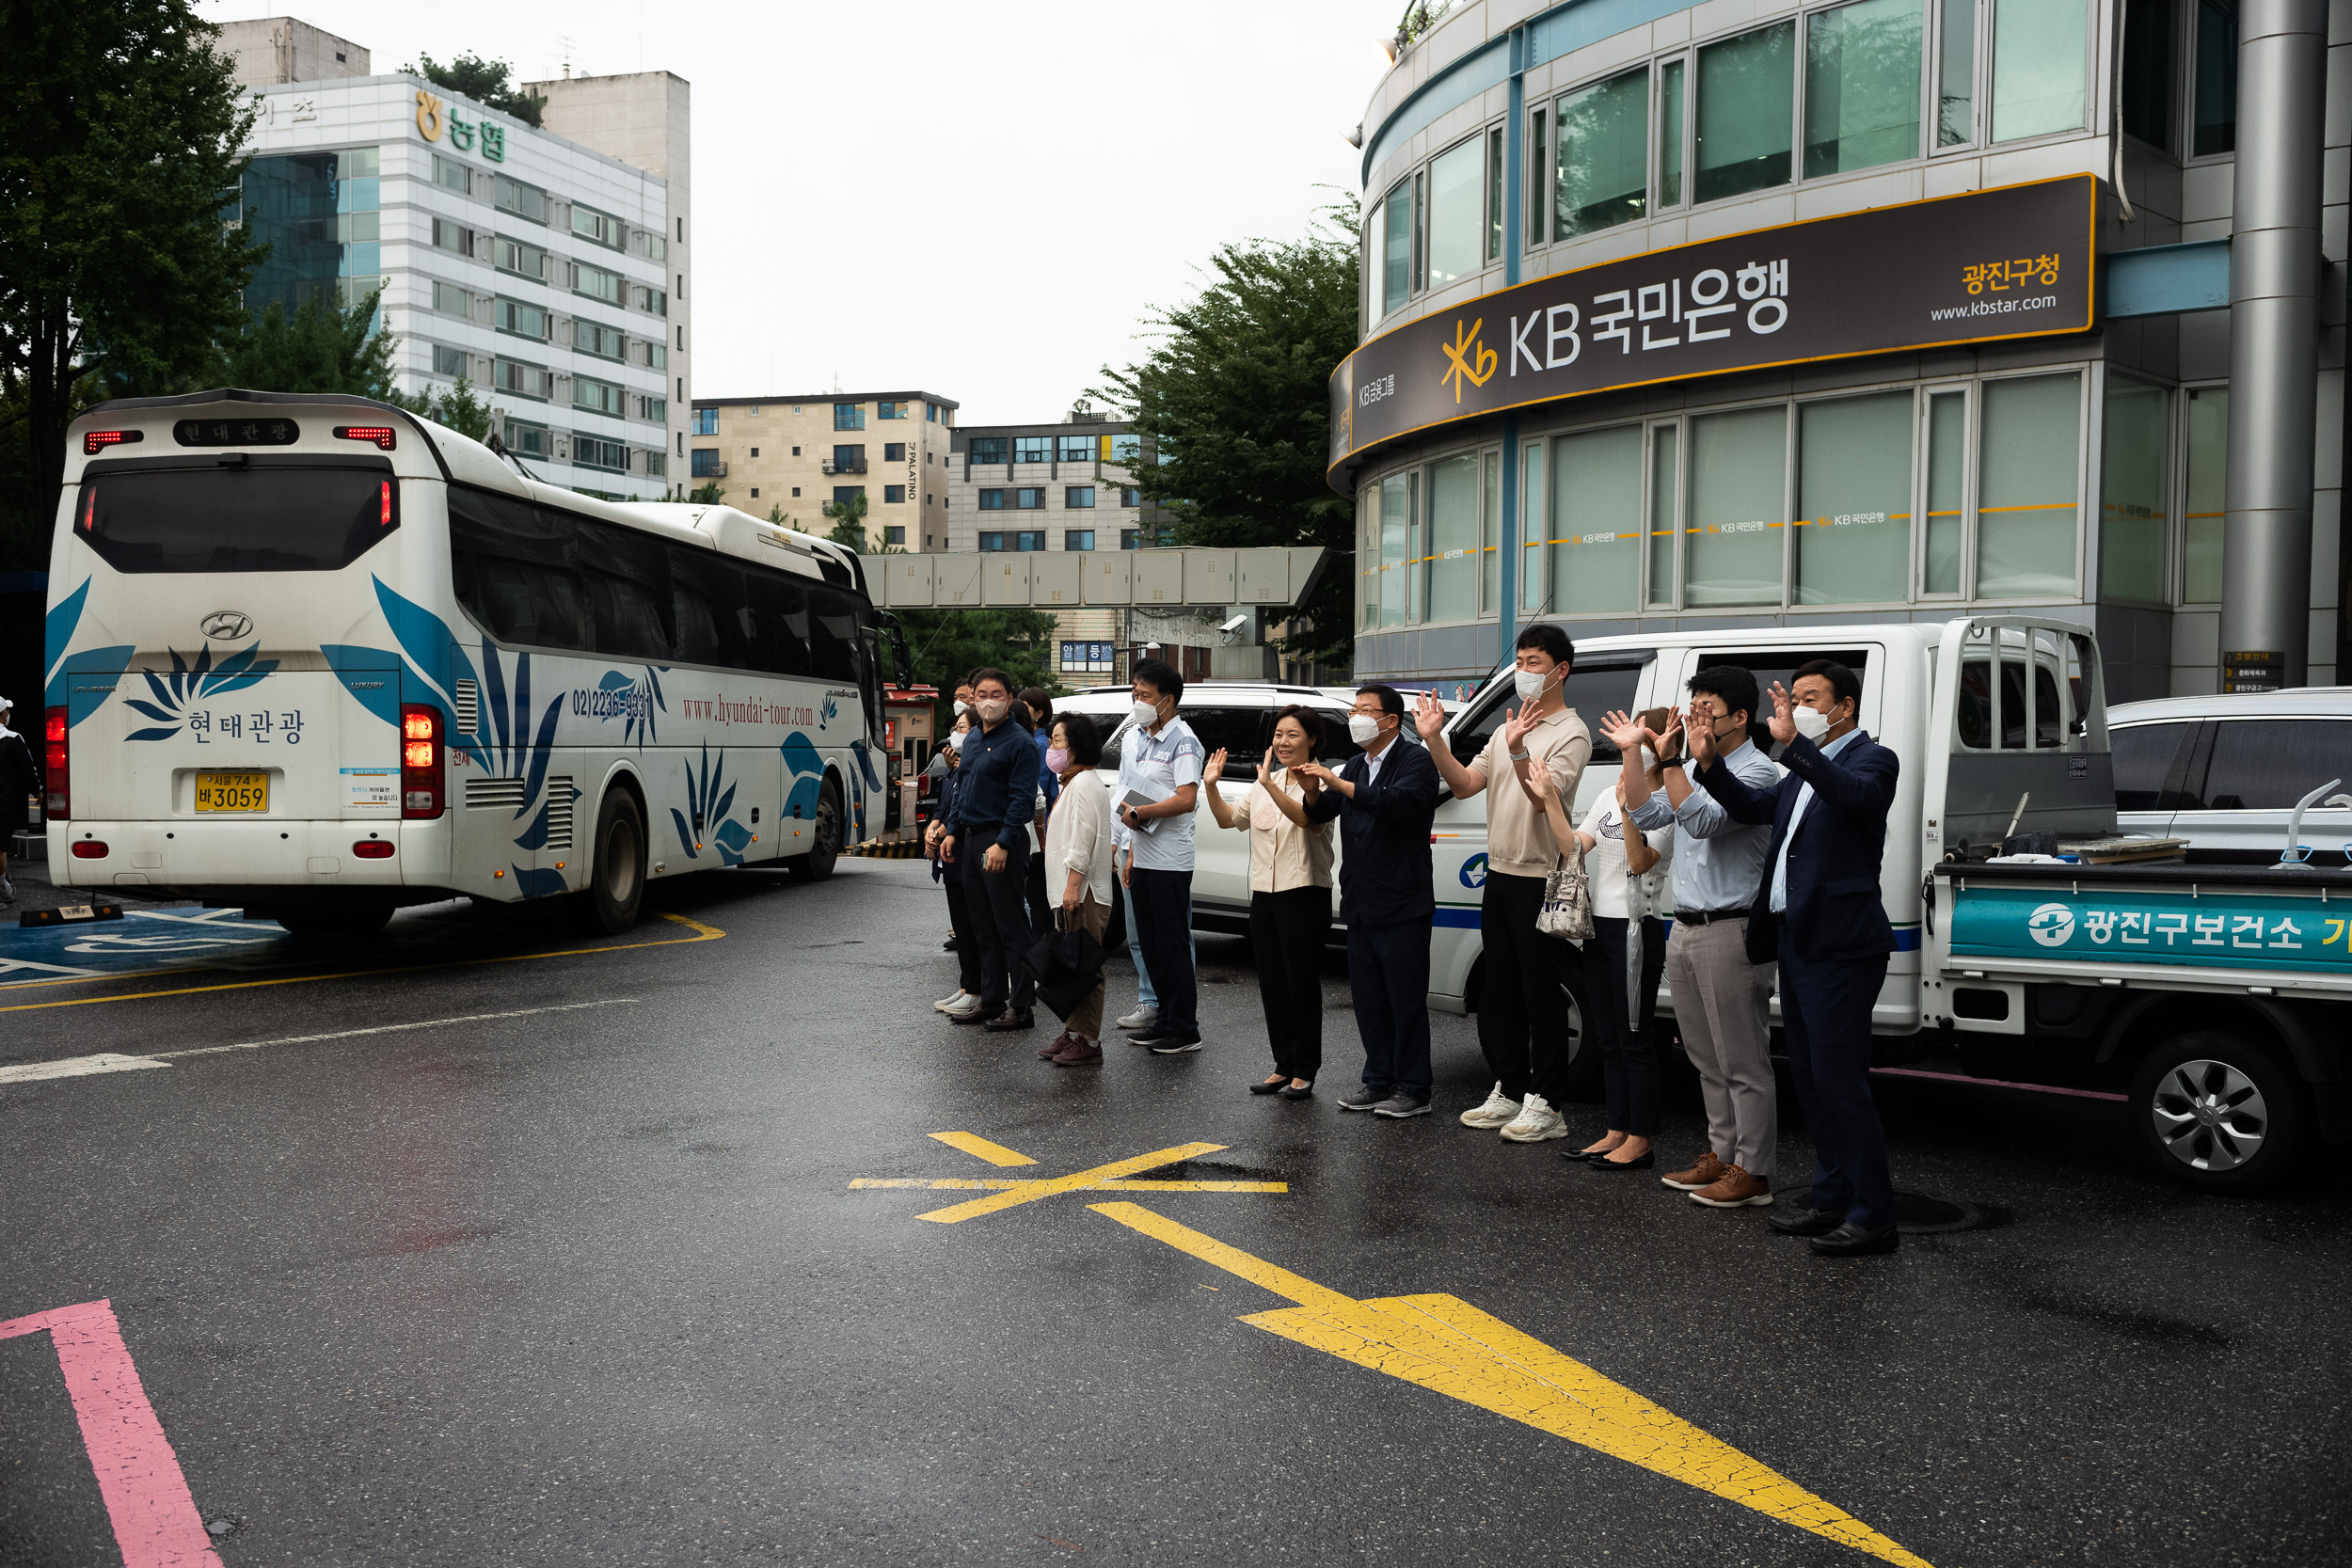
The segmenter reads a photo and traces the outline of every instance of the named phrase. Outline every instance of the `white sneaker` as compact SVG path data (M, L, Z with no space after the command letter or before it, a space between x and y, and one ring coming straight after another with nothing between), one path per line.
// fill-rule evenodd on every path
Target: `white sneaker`
M1116 1020L1117 1026L1125 1031L1139 1032L1154 1027L1158 1023L1159 1014L1156 1006L1140 1006Z
M982 1006L981 997L969 993L965 993L951 1005L939 1009L950 1018L969 1018L980 1011Z
M936 1002L932 1005L935 1010L945 1013L951 1012L970 994L961 989L949 997Z
M1565 1137L1566 1133L1564 1117L1552 1110L1542 1096L1530 1092L1516 1117L1501 1129L1501 1136L1505 1140L1527 1143Z
M1459 1120L1462 1125L1476 1128L1500 1128L1514 1120L1521 1112L1521 1103L1505 1096L1498 1080L1484 1104L1460 1114Z

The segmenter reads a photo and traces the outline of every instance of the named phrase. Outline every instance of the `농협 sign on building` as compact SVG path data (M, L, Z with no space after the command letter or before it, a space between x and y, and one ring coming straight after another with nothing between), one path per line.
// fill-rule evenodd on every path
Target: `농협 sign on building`
M1611 389L1829 358L2084 331L2093 325L2097 179L2080 175L1834 216L1676 246L1518 285L1409 323L1359 347L1332 374L1331 484L1352 494L1352 470L1366 452L1387 441L1464 419Z

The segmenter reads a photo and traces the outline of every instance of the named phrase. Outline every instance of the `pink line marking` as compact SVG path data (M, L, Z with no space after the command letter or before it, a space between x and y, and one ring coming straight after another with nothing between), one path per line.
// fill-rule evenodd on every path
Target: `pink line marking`
M148 1399L108 1300L102 1299L0 1322L0 1338L45 1331L49 1332L126 1568L224 1568L194 1503L175 1454Z
M2128 1097L2122 1094L2010 1081L1981 1079L1965 1075L1899 1068L1874 1068L1869 1069L1873 1073L1950 1082L1986 1087L1999 1087L2128 1104Z

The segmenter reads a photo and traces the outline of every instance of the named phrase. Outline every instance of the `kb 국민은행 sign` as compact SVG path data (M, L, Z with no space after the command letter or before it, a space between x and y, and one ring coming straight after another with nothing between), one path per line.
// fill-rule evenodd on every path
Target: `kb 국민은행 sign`
M2093 325L2097 180L2081 175L1855 213L1677 246L1524 283L1409 323L1359 347L1332 374L1331 483L1348 494L1354 462L1381 443L1443 424L1571 396L1819 359L2083 331Z

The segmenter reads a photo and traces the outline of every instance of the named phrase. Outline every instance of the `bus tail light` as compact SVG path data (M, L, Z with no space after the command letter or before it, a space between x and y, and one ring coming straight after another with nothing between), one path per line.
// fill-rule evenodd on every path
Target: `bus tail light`
M332 433L336 437L372 443L386 452L395 450L397 442L396 431L393 427L373 426L342 426L334 428Z
M376 860L391 858L395 852L393 843L382 840L356 841L351 847L355 858Z
M72 842L72 855L76 859L94 860L106 858L110 852L108 845L102 841L86 840Z
M389 529L395 521L394 498L395 493L393 483L388 480L380 483L379 526Z
M112 445L143 442L143 431L112 430L85 432L84 448L86 456L98 454Z
M402 705L402 812L404 818L434 818L442 815L446 799L442 712L437 705Z
M44 709L44 775L45 815L48 819L64 819L70 816L70 786L68 728L68 709L62 705Z

